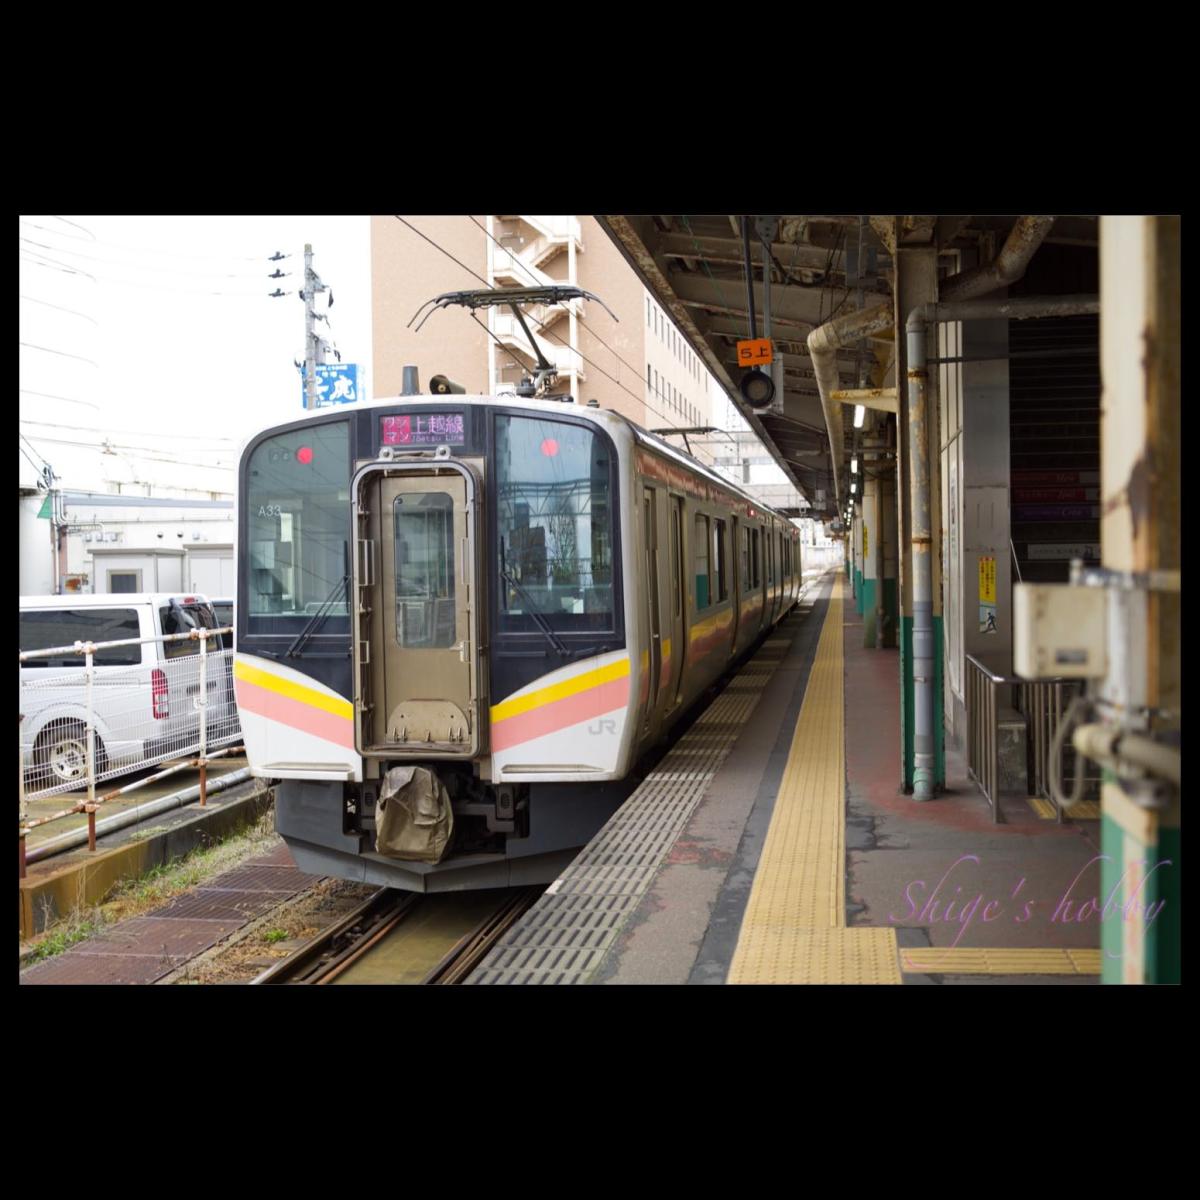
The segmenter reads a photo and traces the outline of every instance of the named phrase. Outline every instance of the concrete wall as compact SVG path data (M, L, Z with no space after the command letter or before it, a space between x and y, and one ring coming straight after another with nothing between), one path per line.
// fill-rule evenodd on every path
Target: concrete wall
M963 748L966 734L966 655L971 654L1002 674L1011 671L1012 640L1009 457L1008 322L1002 321L953 323L938 326L938 356L990 360L939 364L938 406L942 441L940 448L944 622L943 663L945 723L956 747ZM980 565L986 559L995 581L995 599L983 594Z

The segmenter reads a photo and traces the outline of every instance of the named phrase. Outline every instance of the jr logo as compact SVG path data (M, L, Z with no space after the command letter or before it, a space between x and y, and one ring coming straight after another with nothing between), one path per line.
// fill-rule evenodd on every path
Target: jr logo
M588 732L592 735L605 734L603 733L616 734L616 723L614 719L605 719L599 720L588 726Z

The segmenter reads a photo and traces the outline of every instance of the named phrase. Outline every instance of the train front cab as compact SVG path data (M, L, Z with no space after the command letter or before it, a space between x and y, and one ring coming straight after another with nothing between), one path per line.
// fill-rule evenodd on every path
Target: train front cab
M625 647L618 532L619 492L616 446L600 426L586 419L498 406L488 410L482 454L387 452L358 469L353 484L356 530L354 632L356 743L364 760L361 857L366 875L424 891L551 880L612 812L626 789L606 783L623 774L629 665ZM450 855L435 866L384 859L371 848L370 815L382 778L391 766L414 762L433 767L451 792L457 833Z

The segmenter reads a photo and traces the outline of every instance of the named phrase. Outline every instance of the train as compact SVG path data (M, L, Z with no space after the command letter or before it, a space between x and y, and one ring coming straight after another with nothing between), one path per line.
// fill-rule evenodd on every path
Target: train
M797 527L700 463L615 411L562 399L453 393L409 395L306 413L303 419L265 429L245 444L238 471L234 685L250 770L275 781L276 826L301 870L422 893L551 882L629 794L637 765L728 670L797 603L803 578Z

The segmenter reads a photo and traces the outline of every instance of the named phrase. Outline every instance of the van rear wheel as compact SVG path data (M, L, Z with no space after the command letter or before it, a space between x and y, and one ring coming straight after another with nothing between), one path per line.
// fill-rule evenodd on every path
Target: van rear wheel
M52 723L38 737L34 748L35 776L49 786L65 783L87 783L87 727L77 720ZM107 761L102 739L97 733L95 739L96 773L98 777L106 768Z

